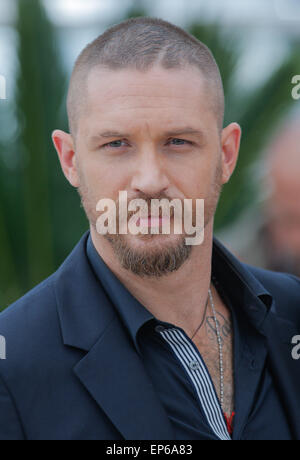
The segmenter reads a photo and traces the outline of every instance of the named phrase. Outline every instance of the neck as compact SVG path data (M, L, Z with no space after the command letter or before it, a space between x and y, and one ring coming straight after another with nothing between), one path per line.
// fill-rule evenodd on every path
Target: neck
M136 299L142 304L159 320L171 323L179 327L183 328L191 338L197 326L201 321L206 303L211 280L211 269L213 221L205 227L205 238L203 244L193 246L190 256L185 262L177 271L168 274L159 278L143 278L123 268L116 256L109 242L99 234L91 227L91 235L93 243L98 253L113 273Z

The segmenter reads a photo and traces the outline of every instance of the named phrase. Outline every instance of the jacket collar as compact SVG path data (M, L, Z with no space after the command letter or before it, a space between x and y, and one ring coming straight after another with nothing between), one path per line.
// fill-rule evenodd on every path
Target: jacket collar
M272 304L273 298L271 294L261 283L257 278L253 276L251 272L246 268L245 264L241 263L217 238L213 238L213 261L215 257L217 259L217 263L222 260L227 264L233 273L239 285L244 284L248 292L251 297L258 297L264 303L268 310Z
M215 237L213 243L212 268L213 276L221 279L227 290L232 300L243 309L249 321L258 331L262 332L262 326L271 311L275 312L275 303L271 294L261 282L252 274L250 270L220 243Z
M222 279L227 279L232 287L230 294L233 300L235 299L241 305L250 323L254 326L257 331L266 336L270 334L273 322L276 321L279 326L278 339L285 343L289 343L292 336L297 334L297 325L288 319L280 316L274 296L269 291L252 272L253 272L255 268L241 262L230 252L214 237L213 254L213 271L219 272L217 268L225 265L217 263L220 260L226 261L228 269L226 273L222 273ZM261 269L255 269L257 272Z
M89 351L101 336L115 316L114 311L109 300L101 286L94 276L86 256L86 245L89 233L88 230L82 237L71 253L60 267L55 274L54 283L54 287L56 295L58 311L63 339L64 344L84 350Z

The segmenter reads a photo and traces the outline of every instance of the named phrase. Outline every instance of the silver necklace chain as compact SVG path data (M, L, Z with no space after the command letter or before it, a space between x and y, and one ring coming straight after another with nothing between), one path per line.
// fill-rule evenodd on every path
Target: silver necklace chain
M220 401L221 407L223 411L224 399L224 377L223 356L223 348L221 336L219 326L216 315L216 311L215 308L212 293L210 288L208 292L213 313L214 319L216 329L218 346L219 350L219 357L220 379Z
M191 336L191 340L193 339L196 334L202 326L204 322L207 310L208 302L208 297L207 300L203 316L202 320L200 324L197 328L192 337Z
M211 289L210 287L208 293L212 310L216 329L217 338L219 353L219 358L220 380L220 401L221 407L223 411L224 401L224 378L223 355L223 348L221 336L219 326L216 315L216 312L212 294ZM191 338L191 341L193 338L201 327L204 321L207 309L208 301L207 299L207 301L204 313L203 318L200 324L196 330Z

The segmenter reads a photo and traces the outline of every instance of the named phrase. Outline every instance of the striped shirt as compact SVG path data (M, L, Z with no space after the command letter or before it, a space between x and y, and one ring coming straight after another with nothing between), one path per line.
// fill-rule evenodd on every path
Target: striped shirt
M169 328L164 329L163 326L157 326L156 329L166 341L169 345L193 384L197 393L199 399L199 403L202 407L208 423L215 434L220 440L231 440L227 430L226 424L220 404L212 380L205 364L194 343L190 340L184 332L178 328Z

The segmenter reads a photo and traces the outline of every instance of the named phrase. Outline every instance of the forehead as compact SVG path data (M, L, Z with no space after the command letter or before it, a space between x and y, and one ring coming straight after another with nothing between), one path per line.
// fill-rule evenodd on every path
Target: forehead
M155 67L145 72L131 69L109 70L97 67L91 70L87 78L85 110L82 122L89 131L95 126L95 128L104 122L110 122L123 123L134 126L140 121L144 119L150 123L157 124L171 122L173 118L178 122L178 117L184 117L186 122L206 117L211 110L210 104L211 100L207 83L200 70L191 66L183 69L164 69L160 67Z

